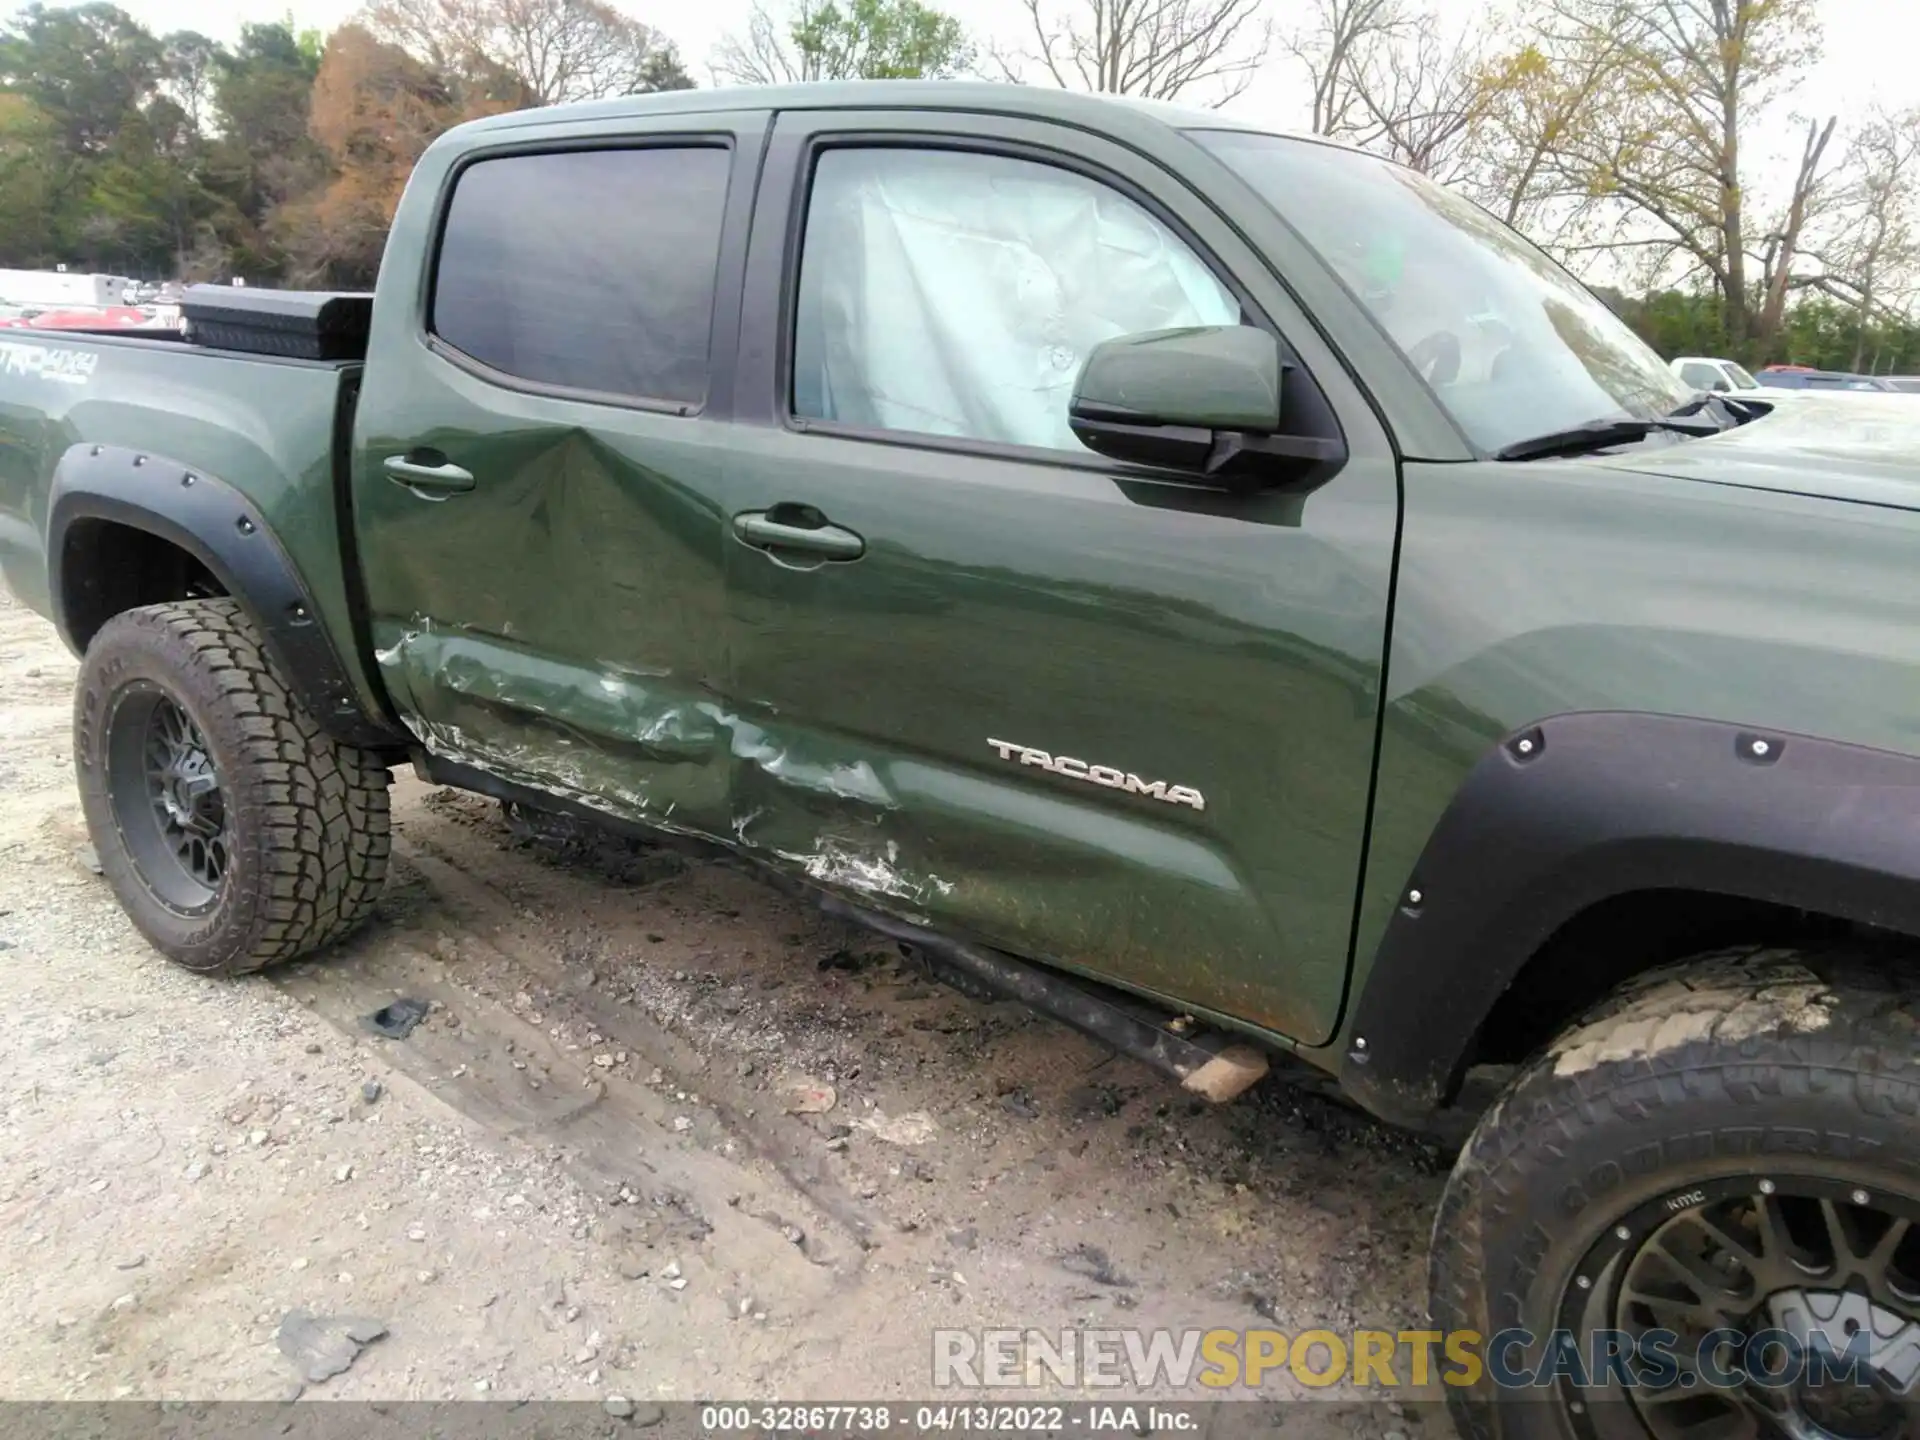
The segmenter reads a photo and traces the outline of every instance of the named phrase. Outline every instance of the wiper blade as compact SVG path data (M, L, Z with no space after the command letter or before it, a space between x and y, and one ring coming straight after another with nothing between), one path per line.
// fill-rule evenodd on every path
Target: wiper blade
M1595 421L1515 442L1495 452L1494 459L1502 461L1521 460L1602 449L1608 446L1635 442L1661 431L1697 436L1719 433L1722 427L1710 420L1698 420L1678 412L1672 416L1656 419L1621 418Z

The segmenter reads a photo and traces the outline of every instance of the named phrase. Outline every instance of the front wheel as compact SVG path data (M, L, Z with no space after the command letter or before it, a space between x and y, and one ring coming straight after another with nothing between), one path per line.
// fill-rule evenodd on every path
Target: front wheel
M1920 995L1901 956L1749 949L1709 955L1631 983L1522 1071L1477 1127L1450 1179L1436 1225L1430 1273L1433 1323L1482 1336L1487 1366L1473 1383L1448 1390L1456 1422L1467 1436L1525 1440L1865 1440L1920 1434Z
M75 702L75 754L85 819L104 874L136 928L168 958L195 972L237 975L316 949L345 934L370 912L383 886L389 851L388 774L377 756L329 737L292 697L238 601L221 598L142 607L113 617L92 639L82 662Z

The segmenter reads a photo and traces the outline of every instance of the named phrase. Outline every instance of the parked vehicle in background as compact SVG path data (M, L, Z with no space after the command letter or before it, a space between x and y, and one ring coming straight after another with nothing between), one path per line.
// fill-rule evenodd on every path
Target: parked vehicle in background
M155 310L137 307L116 305L97 309L67 308L34 312L25 322L31 329L100 329L151 328L158 323Z
M1892 389L1901 393L1909 393L1920 394L1920 376L1890 376L1884 377L1886 382Z
M1920 590L1920 406L1893 395L1701 393L1555 262L1461 197L1377 156L1176 108L1007 85L895 82L676 92L490 117L441 135L405 187L372 298L210 289L188 297L191 335L9 335L0 345L0 573L81 655L72 750L101 870L152 945L194 971L234 976L323 947L371 912L387 873L389 767L508 801L724 849L816 892L828 906L1224 1099L1282 1054L1318 1067L1378 1116L1423 1124L1478 1070L1509 1076L1447 1182L1428 1275L1435 1329L1515 1342L1446 1393L1464 1431L1510 1440L1897 1434L1920 1348ZM1780 1335L1802 1354L1864 1355L1858 1389L1763 1384L1723 1365L1732 1350L1772 1381Z
M55 271L0 269L0 304L45 310L68 307L98 309L129 304L138 285L130 277L99 273L78 273Z
M1759 382L1764 388L1795 391L1898 393L1898 388L1883 377L1797 368L1769 367L1760 372Z
M1736 362L1720 358L1692 356L1683 356L1670 361L1670 369L1695 389L1716 393L1752 392L1761 389L1760 383L1747 371Z

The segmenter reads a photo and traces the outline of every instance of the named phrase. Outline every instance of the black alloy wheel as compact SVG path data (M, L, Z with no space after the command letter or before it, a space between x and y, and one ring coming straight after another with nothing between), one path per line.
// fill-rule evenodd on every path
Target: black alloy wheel
M224 792L206 740L177 699L150 683L140 683L118 693L108 719L108 792L115 822L128 853L152 893L178 915L200 915L216 904L228 870L231 841Z
M1920 1436L1920 945L1864 934L1799 948L1744 946L1694 957L1629 981L1530 1059L1481 1118L1453 1170L1436 1220L1430 1263L1430 1309L1436 1330L1481 1336L1485 1365L1448 1386L1451 1417L1469 1440L1889 1440Z
M1920 1203L1841 1181L1784 1172L1712 1182L1649 1201L1612 1227L1573 1270L1561 1302L1560 1328L1579 1335L1609 1328L1623 1337L1627 1368L1640 1374L1626 1394L1652 1440L1891 1440L1920 1431ZM1562 1398L1578 1434L1594 1435L1581 1387L1562 1379ZM1653 1337L1673 1361L1665 1368L1634 1358Z

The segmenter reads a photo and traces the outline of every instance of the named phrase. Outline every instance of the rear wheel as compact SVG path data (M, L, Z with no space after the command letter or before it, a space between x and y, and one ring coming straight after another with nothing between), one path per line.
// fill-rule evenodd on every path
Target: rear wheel
M1463 1433L1520 1440L1877 1440L1920 1433L1920 1005L1901 956L1745 949L1708 956L1630 984L1525 1069L1480 1123L1452 1174L1435 1229L1430 1300L1436 1326L1503 1338L1500 1370L1448 1395Z
M376 755L335 741L292 698L239 603L225 598L144 607L115 616L95 636L82 663L75 708L75 750L83 807L103 873L138 930L168 958L199 973L239 974L319 948L346 933L369 913L382 890L389 851L388 774Z

